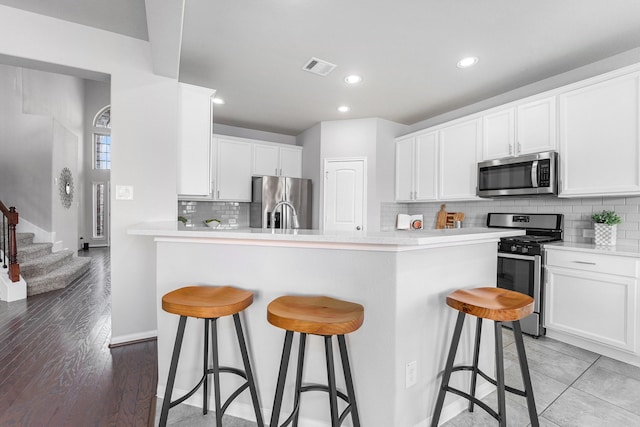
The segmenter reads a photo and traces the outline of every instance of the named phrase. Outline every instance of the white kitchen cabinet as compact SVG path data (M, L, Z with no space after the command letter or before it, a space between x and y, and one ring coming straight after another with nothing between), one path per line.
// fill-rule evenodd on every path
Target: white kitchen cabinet
M266 144L253 142L252 175L257 176L267 175L274 176L284 176L302 178L302 147L292 146L287 146L283 144Z
M180 83L179 88L179 118L178 171L177 193L182 196L211 197L211 146L212 118L211 99L216 92L211 89Z
M226 201L251 202L251 173L252 145L246 142L236 139L221 137L215 137L216 153L216 175L214 200Z
M559 136L561 177L560 196L568 197L626 195L640 194L640 73L635 72L630 74L624 75L581 87L559 95Z
M437 167L438 151L438 132L429 132L399 139L396 142L396 178L395 195L396 201L422 201L437 200L437 191L438 171Z
M556 97L548 97L546 98L529 101L514 106L489 113L483 116L483 147L482 154L483 160L487 160L511 156L534 153L556 149Z
M476 199L477 175L477 163L480 155L479 151L481 146L481 120L477 118L442 128L439 132L439 175L438 196L439 200L471 200Z
M609 349L638 354L638 258L564 249L559 250L548 247L546 251L546 281L544 311L544 322L548 335L558 332L578 340L570 343L582 346L593 351L605 352Z

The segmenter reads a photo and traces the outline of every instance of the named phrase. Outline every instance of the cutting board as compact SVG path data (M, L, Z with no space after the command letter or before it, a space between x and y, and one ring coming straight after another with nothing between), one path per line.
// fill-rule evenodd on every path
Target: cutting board
M436 229L454 228L455 224L455 221L463 221L465 216L464 213L458 212L446 212L446 205L442 204L440 209L438 212L436 220Z

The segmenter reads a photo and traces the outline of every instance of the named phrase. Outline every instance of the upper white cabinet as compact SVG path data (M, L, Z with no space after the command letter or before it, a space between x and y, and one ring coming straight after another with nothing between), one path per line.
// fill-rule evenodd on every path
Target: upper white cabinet
M289 146L282 144L253 143L252 175L257 176L267 175L274 176L284 176L302 178L302 147L293 146Z
M638 262L638 258L547 247L544 324L550 337L555 331L564 335L560 338L569 337L573 344L614 357L616 350L638 354Z
M178 155L178 174L177 191L180 196L184 195L202 197L209 197L211 193L211 146L212 118L211 99L215 92L211 89L180 83L179 88L179 132Z
M483 116L482 158L486 160L552 150L556 148L556 96L527 102L504 109L494 111Z
M221 137L216 137L215 140L217 149L216 164L216 174L214 199L228 201L251 202L251 167L252 145L236 139Z
M443 128L439 131L439 187L438 195L440 200L471 200L476 199L477 175L477 166L481 136L481 121L479 118L462 122Z
M618 194L640 194L640 72L629 74L581 87L559 95L561 184L560 195L565 197L580 196L600 196Z
M397 201L425 201L437 199L437 189L438 171L437 167L438 151L438 132L430 132L396 140L396 176L395 197Z

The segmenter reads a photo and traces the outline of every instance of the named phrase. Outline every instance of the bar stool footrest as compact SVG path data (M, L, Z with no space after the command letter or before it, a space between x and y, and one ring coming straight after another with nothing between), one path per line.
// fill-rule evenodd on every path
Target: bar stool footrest
M346 418L351 412L352 406L347 395L343 392L339 390L336 390L337 396L349 405L343 411L339 416L339 424L341 425ZM310 391L320 391L329 392L329 386L322 384L308 384L301 386L300 391L302 393ZM298 412L300 407L300 401L298 401L289 416L279 427L285 427L291 423Z
M524 397L528 396L525 391L521 390L505 385L505 391ZM482 370L478 369L477 372L479 374L487 381L497 387L497 381L482 371ZM473 366L457 366L452 369L452 372L461 371L473 371Z
M471 401L476 404L483 409L490 415L497 420L500 421L500 415L485 403L475 397L470 395L470 394L455 388L448 386L442 388L447 391L455 394L467 399L467 400Z

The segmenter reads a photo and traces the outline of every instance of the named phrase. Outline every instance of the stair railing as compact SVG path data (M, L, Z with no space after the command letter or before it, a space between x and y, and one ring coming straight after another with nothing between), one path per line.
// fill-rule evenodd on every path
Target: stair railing
M15 207L7 208L1 200L0 203L0 210L2 213L2 223L3 236L2 240L3 262L3 268L8 268L8 276L12 282L18 282L20 279L20 267L17 261L16 225L18 224L18 213ZM7 267L7 260L8 259L9 264Z

